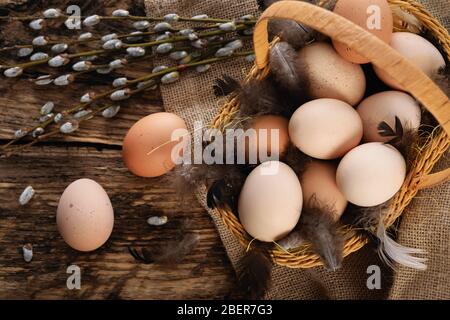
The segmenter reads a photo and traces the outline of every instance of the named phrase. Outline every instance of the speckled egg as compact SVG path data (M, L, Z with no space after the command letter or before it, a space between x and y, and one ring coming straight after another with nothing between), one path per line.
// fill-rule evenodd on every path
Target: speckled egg
M96 182L90 179L81 179L72 183L66 188L61 197L58 205L56 218L58 229L65 242L74 249L86 252L95 250L103 245L108 239L112 233L114 222L114 211L110 200L104 189Z
M326 43L318 42L307 46L300 50L298 54L297 63L298 68L306 77L308 84L308 93L313 99L324 98L329 98L341 100L353 106L357 105L362 99L364 95L366 87L366 80L365 75L361 66L357 64L346 61L336 52L332 46Z

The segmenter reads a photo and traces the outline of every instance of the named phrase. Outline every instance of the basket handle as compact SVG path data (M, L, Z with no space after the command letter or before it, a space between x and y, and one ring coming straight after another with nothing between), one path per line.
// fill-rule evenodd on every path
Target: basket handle
M450 168L445 169L439 172L427 175L421 178L419 183L418 184L418 189L421 190L435 187L446 182L450 181Z
M254 43L256 59L256 64L259 69L265 69L269 61L268 23L270 19L289 19L308 26L344 44L369 60L376 66L382 69L405 88L409 92L436 118L448 137L450 137L450 100L430 78L396 51L383 41L347 19L321 7L300 1L281 1L273 4L262 14L256 25L254 33ZM435 185L450 179L449 172L445 172L422 178Z

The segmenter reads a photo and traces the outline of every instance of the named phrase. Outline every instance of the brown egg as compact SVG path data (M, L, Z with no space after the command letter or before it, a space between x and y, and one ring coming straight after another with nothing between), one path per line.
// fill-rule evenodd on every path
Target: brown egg
M325 160L331 160L341 157L360 143L363 133L363 128L361 119L355 109L347 103L333 99L318 99L309 102L298 108L291 118L289 125L289 133L292 143L304 153L314 158Z
M393 31L393 15L388 2L385 0L338 0L334 9L334 13L341 15L379 38L384 42L389 43L391 39ZM333 45L337 52L347 61L360 64L364 64L369 62L369 60L360 55L340 42L333 40Z
M405 179L406 173L406 163L400 152L392 146L377 142L362 144L349 152L341 161L338 167L337 174L337 185L349 202L362 207L370 207L379 205L391 199L400 189Z
M72 183L66 188L59 201L56 218L59 231L67 244L77 250L86 252L95 250L103 245L108 239L112 233L114 222L114 212L109 197L103 188L95 181L88 179L81 179Z
M270 161L262 164L255 168L246 179L239 198L238 209L240 220L245 230L253 237L261 241L268 242L276 241L283 238L289 234L297 224L300 217L303 202L301 185L297 176L291 168L282 162L274 161Z
M396 91L386 91L371 96L362 101L358 107L357 110L363 122L364 132L364 141L369 142L386 142L392 139L394 137L382 137L379 133L378 127L380 123L385 122L391 127L395 129L395 117L399 118L405 130L417 130L421 123L421 109L417 101L412 97L404 92Z
M328 162L315 160L308 164L300 180L302 185L304 205L305 207L317 205L321 207L329 209L335 221L339 220L347 206L347 200L338 187L336 181L336 177L337 165L332 162Z
M289 120L281 116L269 115L265 115L256 118L251 124L250 129L255 129L255 135L251 135L246 144L247 157L249 157L249 151L256 152L253 158L257 159L261 159L261 157L270 157L274 159L284 154L289 144L289 135L288 130ZM272 139L277 139L271 134L275 134L276 131L278 135L277 144L276 146L272 146Z
M172 139L172 133L180 133L176 136L180 137L182 130L187 133L186 125L183 119L172 113L155 113L140 120L131 128L124 139L122 156L126 166L133 174L143 177L157 177L166 173L175 167L174 159L172 159L172 149L180 143L180 139Z
M328 44L318 42L307 46L299 51L297 63L299 70L304 73L309 84L308 92L311 97L315 99L322 98L329 98L341 100L353 106L357 105L363 97L366 89L366 79L361 66L347 61L337 54L333 47Z
M444 58L437 48L430 42L424 38L413 33L405 32L397 32L392 35L392 37L390 45L404 57L430 77L434 75L440 68L445 67L445 62ZM389 86L395 89L404 91L404 88L387 74L384 70L374 67L374 69L379 78Z

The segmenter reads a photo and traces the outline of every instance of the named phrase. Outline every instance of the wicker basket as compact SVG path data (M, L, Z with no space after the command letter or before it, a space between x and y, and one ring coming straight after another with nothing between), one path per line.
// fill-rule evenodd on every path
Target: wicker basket
M301 1L282 1L274 4L263 13L256 26L254 36L254 42L256 57L256 62L246 79L262 79L268 75L268 54L270 47L267 28L269 18L290 19L311 27L334 39L338 40L367 58L375 65L384 70L412 94L436 119L440 125L425 145L411 168L401 189L395 196L387 213L384 217L384 225L389 228L397 219L415 196L419 190L436 185L450 179L450 168L437 173L431 174L433 167L450 146L450 100L427 76L401 56L389 46L350 21L327 10ZM429 30L441 44L450 60L450 39L448 31L421 5L413 0L387 0L390 4L412 14L422 23L423 27ZM311 245L306 244L288 252L276 247L271 253L273 259L276 264L292 268L309 268L322 265L321 258L311 250ZM250 244L251 238L246 232L233 212L229 209L219 208L218 211L227 226L245 248ZM225 104L213 122L213 128L225 128L233 119L239 110L239 103L237 99L233 98ZM344 257L363 247L369 241L366 237L354 231L351 226L346 226L341 230L346 236L347 240L344 247ZM403 30L407 27L403 21L396 19L395 30Z

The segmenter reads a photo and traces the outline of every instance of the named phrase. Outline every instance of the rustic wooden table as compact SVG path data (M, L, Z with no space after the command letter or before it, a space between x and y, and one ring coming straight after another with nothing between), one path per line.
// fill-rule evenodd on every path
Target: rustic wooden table
M123 104L120 114L114 119L95 118L83 124L79 132L70 137L57 137L8 158L0 159L0 299L190 299L223 298L235 287L235 276L210 217L193 196L182 200L169 182L170 174L166 177L153 179L138 178L128 172L121 159L121 142L128 129L142 117L155 112L163 111L161 98L158 91L144 94ZM113 233L107 244L93 253L78 253L65 244L57 230L55 218L57 203L66 185L79 178L91 178L100 183L109 195L115 210L115 224ZM58 109L74 104L82 93L89 91L94 83L87 81L65 88L38 89L25 80L7 80L1 76L0 81L0 144L5 143L17 128L30 126L39 113L39 108L47 101L54 101ZM178 265L164 266L138 264L128 252L127 247L131 245L139 247L159 247L176 234L181 222L187 218L192 221L192 230L200 234L199 246ZM66 286L67 268L70 264L81 267L81 290L68 290ZM21 27L1 24L0 39L7 42L23 32ZM27 185L33 185L37 194L28 205L21 207L18 202L18 197ZM152 215L166 215L170 218L167 225L160 227L150 227L145 220ZM28 242L34 245L34 257L31 263L25 263L22 254L22 246ZM119 6L136 5L135 1L103 1L105 6L102 10ZM25 3L25 9L28 1L0 0L0 12L11 7L11 3ZM60 8L63 1L37 1L44 3L58 3ZM104 89L103 84L95 84L95 91ZM142 70L151 70L151 65L142 65ZM85 4L93 1L79 1Z

